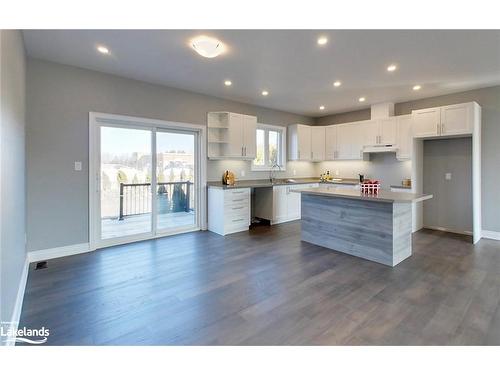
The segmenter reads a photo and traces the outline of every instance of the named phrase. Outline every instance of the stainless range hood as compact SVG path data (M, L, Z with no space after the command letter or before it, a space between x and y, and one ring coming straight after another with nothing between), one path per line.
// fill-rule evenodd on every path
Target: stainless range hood
M376 120L387 119L394 116L394 103L384 102L386 103L373 104L371 107L371 120ZM365 146L363 149L363 153L396 153L398 149L397 145L392 145L379 145Z

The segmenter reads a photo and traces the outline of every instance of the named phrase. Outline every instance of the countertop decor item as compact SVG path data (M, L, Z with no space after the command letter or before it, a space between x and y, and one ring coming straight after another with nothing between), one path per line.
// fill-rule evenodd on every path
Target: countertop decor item
M402 186L405 187L411 187L411 180L410 178L406 178L402 180Z
M365 180L361 183L360 187L361 193L366 194L378 194L380 189L380 184L378 180Z
M225 171L222 178L222 184L225 185L234 185L235 183L235 178L234 173L229 171Z

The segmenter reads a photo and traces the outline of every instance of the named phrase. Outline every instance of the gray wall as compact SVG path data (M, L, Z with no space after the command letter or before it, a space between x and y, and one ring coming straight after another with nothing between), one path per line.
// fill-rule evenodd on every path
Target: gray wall
M423 191L434 195L433 199L424 202L423 218L424 226L439 227L458 232L472 232L472 138L465 138L434 140L424 140L423 171ZM451 173L451 180L445 180L445 173Z
M210 111L228 111L256 115L261 123L284 125L297 122L311 124L314 119L175 89L44 61L28 59L27 92L28 111L27 116L27 142L28 220L27 224L28 238L28 250L37 250L88 242L88 112L95 111L199 124L206 124L206 113ZM73 172L73 161L83 161L83 172ZM225 168L224 163L215 163L217 170ZM219 179L219 172L212 174ZM259 176L267 176L264 171Z
M0 321L9 321L12 316L26 256L25 242L26 216L25 198L26 194L25 177L25 53L22 37L20 31L2 30L0 38L1 61L0 65L1 75L0 96L1 100L0 133L0 154L1 164L0 189L1 193L0 202L0 316Z
M395 115L410 114L412 110L475 101L482 107L482 210L483 230L500 231L500 221L498 213L500 209L500 196L499 192L500 180L500 173L498 173L500 162L500 86L485 88L458 93L399 103L395 104ZM346 121L354 121L370 119L370 110L364 110L329 116L316 119L315 125L323 125L339 123L339 118Z

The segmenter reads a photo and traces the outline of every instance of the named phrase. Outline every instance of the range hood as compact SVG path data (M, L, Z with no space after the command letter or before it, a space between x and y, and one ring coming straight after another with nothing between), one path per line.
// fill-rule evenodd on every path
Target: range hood
M387 103L372 104L371 109L371 120L387 119L394 116L394 103L385 102ZM363 153L397 153L398 147L394 145L388 144L383 145L379 145L365 146L363 149Z

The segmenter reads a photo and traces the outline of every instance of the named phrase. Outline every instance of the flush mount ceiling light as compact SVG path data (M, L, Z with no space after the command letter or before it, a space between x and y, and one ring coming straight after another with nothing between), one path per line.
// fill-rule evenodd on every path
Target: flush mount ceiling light
M416 91L420 90L421 89L421 85L415 85L414 87L413 85L413 90Z
M325 106L321 105L320 107L319 105L319 110L324 110L325 108Z
M322 36L317 39L317 44L319 45L323 45L327 44L328 41L327 37L323 36Z
M396 70L397 68L398 67L394 64L392 64L387 67L387 71L392 72Z
M337 82L336 80L333 84L334 87L338 87L342 85L342 82L337 80Z
M109 54L109 49L106 47L102 45L101 45L97 46L98 53L99 52L103 54Z
M191 45L194 50L199 54L204 57L208 58L212 58L216 57L222 53L223 53L225 48L223 43L217 39L210 37L201 35L203 36L194 37L191 41Z
M232 84L233 83L229 80L225 80L227 81L224 81L225 86L231 86Z
M360 102L363 102L367 99L365 97L361 97L357 100Z
M262 92L263 97L264 96L268 96L269 92L265 90L263 91Z

